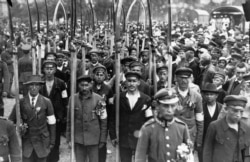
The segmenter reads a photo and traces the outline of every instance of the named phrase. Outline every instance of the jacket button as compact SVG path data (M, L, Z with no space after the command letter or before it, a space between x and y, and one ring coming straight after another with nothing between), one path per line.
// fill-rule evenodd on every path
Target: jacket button
M171 146L168 144L165 146L168 148Z
M167 156L170 156L170 152L167 152Z
M169 140L169 136L166 136L166 140Z

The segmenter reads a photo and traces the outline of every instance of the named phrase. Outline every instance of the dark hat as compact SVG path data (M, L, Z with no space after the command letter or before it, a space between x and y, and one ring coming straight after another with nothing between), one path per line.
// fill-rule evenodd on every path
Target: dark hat
M21 48L21 49L25 51L29 51L31 49L31 45L29 44L23 44Z
M220 92L218 91L216 85L212 83L208 83L202 88L202 92L207 93L205 92L216 93L216 94Z
M209 45L216 46L214 47L219 47L219 46L215 41L211 40L210 39Z
M142 67L142 64L138 61L134 61L129 64L129 68L134 68L132 67L138 66Z
M162 89L157 92L156 93L154 96L154 100L158 101L159 103L166 104L173 104L178 102L179 100L175 90L171 88L172 89L165 88L163 89Z
M35 83L43 84L44 82L41 77L40 75L32 75L28 77L28 81L22 84L26 85L30 84Z
M186 47L184 48L185 52L190 51L195 52L195 49L192 47Z
M57 58L65 58L65 55L62 53L57 53Z
M234 106L238 108L240 107L240 109L244 109L246 105L247 101L247 100L244 96L236 95L229 95L225 97L224 100L224 104L225 102L227 106Z
M102 65L99 65L93 68L93 73L100 72L106 73L107 71L106 67Z
M138 78L139 79L141 79L141 74L137 72L130 71L125 74L126 79L129 77L134 76Z
M239 48L235 47L233 48L231 48L230 53L233 51L234 51L239 54L241 54L241 50Z
M92 49L87 53L91 54L96 53L96 54L100 54L100 51L97 49Z
M185 67L181 67L179 68L175 71L175 75L177 75L181 77L186 77L187 78L191 76L192 73L193 75L193 70L189 68Z
M245 75L243 76L243 80L248 83L249 81L250 83L250 74Z
M43 63L43 68L46 64L50 64L55 66L56 67L57 65L56 61L52 60L44 60Z
M48 56L51 55L55 57L56 58L57 58L57 54L52 52L49 52L45 54L45 58L46 60Z
M168 71L168 67L166 66L161 66L156 69L157 74L161 71L163 70Z
M231 57L234 58L241 60L243 59L242 55L238 53L235 53L231 54Z
M79 77L78 76L77 81L78 83L82 81L84 81L91 82L92 80L91 76L87 75L83 75Z
M213 78L220 78L224 80L225 80L226 76L225 72L221 70L216 72L215 73Z
M121 59L121 64L123 65L127 63L129 63L137 60L136 59L136 58L129 56L127 57L123 57L125 58Z

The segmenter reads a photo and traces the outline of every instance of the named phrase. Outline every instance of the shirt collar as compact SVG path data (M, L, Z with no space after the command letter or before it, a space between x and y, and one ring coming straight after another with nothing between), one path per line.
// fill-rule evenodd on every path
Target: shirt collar
M34 104L36 104L39 94L34 97L29 94L31 93L28 93L28 94L30 101L31 102L32 102L32 98L34 98Z

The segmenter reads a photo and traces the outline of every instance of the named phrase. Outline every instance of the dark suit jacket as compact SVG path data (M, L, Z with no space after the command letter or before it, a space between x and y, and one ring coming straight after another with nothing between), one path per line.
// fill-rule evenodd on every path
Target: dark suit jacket
M189 69L190 67L193 71L194 83L198 85L199 85L199 81L197 80L199 80L200 70L199 63L198 59L195 58L192 62L189 63Z
M128 98L126 96L126 92L122 92L120 96L120 109L119 116L120 120L119 127L119 143L121 147L124 147L134 149L136 148L136 146L138 138L138 134L142 126L147 120L148 119L145 115L145 112L149 107L151 101L150 97L140 92L140 96L133 109L131 110ZM115 105L112 110L113 114L111 117L110 122L110 136L112 140L116 139L115 116Z
M49 126L47 123L47 116L55 115L54 114L54 112L53 107L51 101L47 98L39 94L36 104L34 108L31 106L29 97L27 94L25 97L20 100L20 106L21 120L28 125L28 127L27 131L22 137L22 144L23 156L26 157L30 157L33 151L34 150L39 158L42 158L47 157L50 151L50 144L54 145L55 141L55 132L50 132L49 130ZM15 106L14 108L10 115L9 119L15 122L16 122L16 117Z
M228 92L228 95L239 95L241 90L242 90L243 84L244 86L244 81L240 81L242 82L240 83L237 81L234 80L237 78L235 78L231 80L226 82L224 86L223 85L223 89L227 92Z

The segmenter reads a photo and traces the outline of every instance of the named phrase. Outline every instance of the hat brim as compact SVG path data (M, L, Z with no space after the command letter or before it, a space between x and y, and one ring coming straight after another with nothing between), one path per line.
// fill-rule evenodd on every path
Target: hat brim
M203 93L210 93L208 92L213 93L214 93L218 94L219 92L220 91L207 90L202 90Z
M29 81L25 83L22 84L27 85L34 83L40 84L44 84L44 81Z
M164 104L173 104L178 103L179 100L176 96L175 98L162 100L158 100L159 103Z

